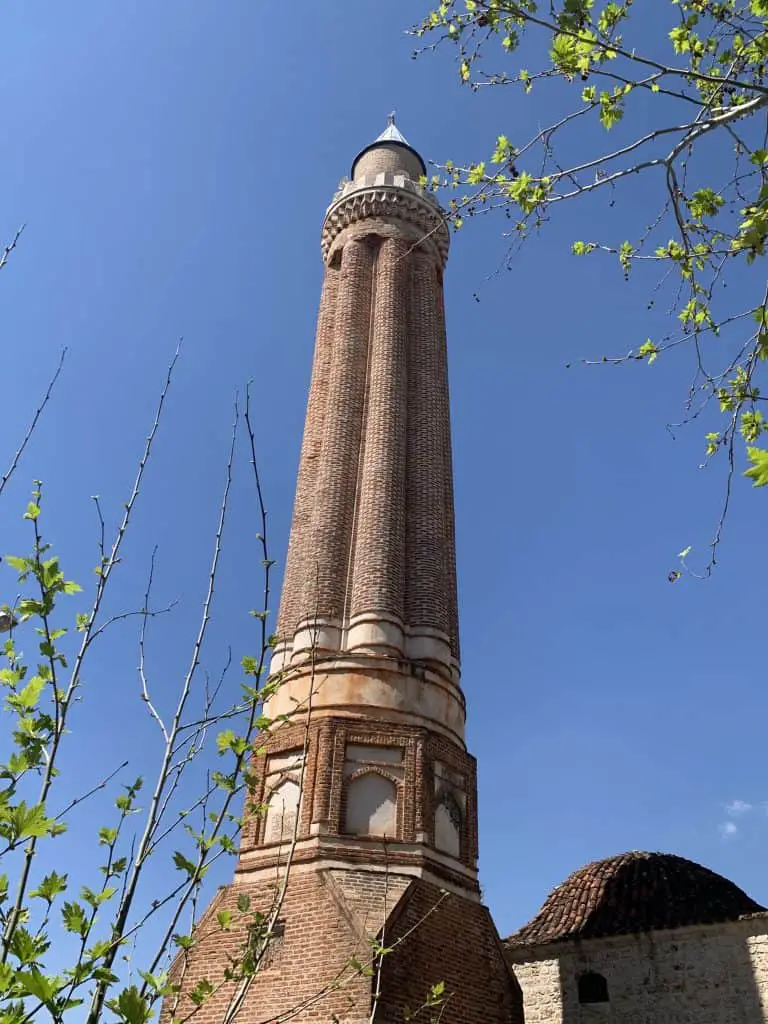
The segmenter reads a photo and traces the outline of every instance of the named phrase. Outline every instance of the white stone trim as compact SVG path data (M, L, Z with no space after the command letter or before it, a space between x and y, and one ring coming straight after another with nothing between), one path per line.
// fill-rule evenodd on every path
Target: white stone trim
M291 667L273 696L265 702L264 713L270 717L301 714L311 707L312 715L369 714L375 710L378 717L415 725L423 725L459 741L463 746L466 712L464 696L460 688L443 674L425 666L417 675L412 672L410 663L375 655L357 657L326 659L312 663L307 660Z

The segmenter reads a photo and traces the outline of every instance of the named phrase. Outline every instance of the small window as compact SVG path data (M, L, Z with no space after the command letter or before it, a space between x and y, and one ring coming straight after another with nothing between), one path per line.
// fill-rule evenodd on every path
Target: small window
M586 1004L606 1003L609 1001L608 986L606 978L601 974L594 972L587 972L582 974L578 978L578 995L579 1003Z

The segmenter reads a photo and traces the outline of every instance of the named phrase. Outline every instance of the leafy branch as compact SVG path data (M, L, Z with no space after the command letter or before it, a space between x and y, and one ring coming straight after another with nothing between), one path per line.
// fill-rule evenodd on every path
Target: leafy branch
M704 575L713 569L736 465L743 458L745 475L757 487L768 485L768 449L759 443L768 426L763 415L761 385L768 348L768 326L764 282L749 269L766 255L768 236L768 6L764 0L681 0L670 5L671 25L666 31L656 11L644 14L658 28L649 37L642 7L629 0L561 0L540 11L535 0L444 0L411 30L421 45L414 55L443 46L453 47L461 82L477 93L489 88L515 88L551 107L568 106L526 139L499 133L485 160L459 165L447 160L423 185L449 193L448 212L456 230L469 218L498 210L512 222L507 260L567 202L606 195L613 209L622 196L630 200L640 178L647 178L659 205L637 238L575 240L571 250L578 258L600 253L615 258L625 279L636 271L658 275L654 291L675 285L671 303L679 328L664 338L639 338L625 353L584 362L657 362L671 349L686 344L694 356L684 424L714 410L725 416L726 426L705 432L705 463L722 452L726 458L726 499ZM723 289L734 276L754 296L736 309ZM535 62L535 69L506 67L522 51ZM625 141L613 147L600 141L616 129ZM712 144L728 161L711 161ZM486 70L492 55L499 69ZM585 144L594 151L584 159Z

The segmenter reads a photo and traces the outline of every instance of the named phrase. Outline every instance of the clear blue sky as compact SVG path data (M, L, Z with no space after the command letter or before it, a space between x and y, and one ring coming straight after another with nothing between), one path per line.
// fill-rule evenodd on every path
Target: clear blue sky
M7 461L64 345L71 350L56 397L0 510L0 547L16 552L25 536L18 520L33 476L45 479L49 534L71 575L85 581L96 562L95 521L89 495L99 493L112 523L119 515L169 358L180 335L186 340L157 451L125 554L116 605L139 606L150 554L159 545L158 600L180 598L178 610L152 633L152 677L160 699L171 696L186 662L204 589L236 388L254 378L260 451L275 557L284 558L322 272L318 237L325 207L355 153L380 131L394 106L403 132L428 160L484 155L500 130L513 137L546 120L548 110L512 92L474 96L457 85L454 68L441 56L410 60L412 43L401 33L422 11L414 2L293 5L290 14L247 0L113 4L82 0L74 4L5 4L0 23L0 73L3 82L0 238L29 225L0 280L3 464ZM503 274L488 281L504 254L503 220L474 221L456 237L446 278L454 438L464 684L469 704L469 746L479 759L482 883L503 935L530 918L551 888L587 860L631 849L661 849L703 861L768 904L764 867L768 832L765 727L768 699L755 625L763 613L765 495L738 483L718 571L708 584L666 582L676 552L690 543L702 555L718 514L722 477L697 469L703 443L697 426L672 441L664 425L679 418L686 380L684 364L565 370L568 360L625 350L664 327L663 310L647 323L647 288L624 283L616 266L571 258L571 240L600 233L621 241L620 208L567 209ZM107 641L90 666L88 698L78 712L78 735L67 763L67 785L89 779L97 760L112 768L125 753L140 762L154 735L142 721L137 694L135 629L129 624ZM214 672L231 643L235 658L256 649L249 609L259 604L258 526L246 458L240 453L207 663ZM85 858L96 823L85 817L61 847ZM724 840L725 805L736 799L755 806L734 820L738 832ZM652 201L641 180L634 203Z

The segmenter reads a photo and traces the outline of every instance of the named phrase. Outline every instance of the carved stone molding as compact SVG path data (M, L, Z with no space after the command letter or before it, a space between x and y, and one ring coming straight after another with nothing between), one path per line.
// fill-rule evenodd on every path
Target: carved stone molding
M323 258L327 259L334 241L342 231L353 224L369 219L395 220L406 223L416 229L418 242L436 253L443 267L446 263L449 246L449 234L443 213L434 201L408 181L410 188L399 185L379 185L361 188L358 183L351 183L329 209L323 225L321 243Z

